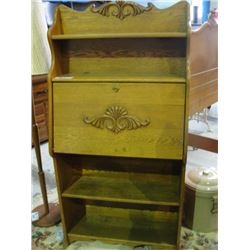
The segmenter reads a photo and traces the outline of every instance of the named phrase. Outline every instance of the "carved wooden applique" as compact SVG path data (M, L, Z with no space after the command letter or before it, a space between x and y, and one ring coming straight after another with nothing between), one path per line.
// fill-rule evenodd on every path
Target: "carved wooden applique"
M130 16L134 16L142 14L143 12L150 11L153 7L154 6L150 3L149 2L147 7L144 7L140 5L133 2L117 1L116 2L112 2L101 5L99 8L94 8L96 7L92 6L91 11L94 13L98 13L102 15L107 17L109 16L113 16L122 20L127 17Z
M108 108L107 109L105 113L105 114L97 118L91 119L90 120L87 116L83 119L85 123L90 124L95 127L98 128L102 128L100 129L106 128L111 131L115 133L119 133L121 131L126 129L130 130L134 129L138 129L138 128L147 126L151 123L147 120L143 121L141 121L137 118L133 116L128 115L128 113L126 109L120 106L112 106Z

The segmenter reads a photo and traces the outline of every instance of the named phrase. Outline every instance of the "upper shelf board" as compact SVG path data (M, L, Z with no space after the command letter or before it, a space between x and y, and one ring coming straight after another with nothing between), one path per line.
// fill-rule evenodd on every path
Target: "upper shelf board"
M161 83L185 83L186 79L183 77L178 76L158 75L145 75L143 76L134 74L120 75L119 74L115 75L116 74L109 75L102 73L104 74L94 75L76 75L68 74L57 76L51 80L54 82L141 82L146 83L144 82L154 83L152 82Z
M65 34L53 35L52 38L54 40L61 40L80 39L91 39L95 38L97 39L104 38L102 39L109 38L185 38L187 37L187 33L185 32L170 32L168 33L110 33L90 34Z

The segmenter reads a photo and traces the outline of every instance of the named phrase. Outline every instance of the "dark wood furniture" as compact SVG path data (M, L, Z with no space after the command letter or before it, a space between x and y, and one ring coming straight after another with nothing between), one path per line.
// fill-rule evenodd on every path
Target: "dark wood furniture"
M197 112L201 112L205 108L210 106L218 101L218 28L217 21L215 20L213 15L210 15L208 21L201 26L198 30L192 31L190 39L190 96L189 111L189 115L192 115Z
M32 78L32 92L34 103L35 119L36 125L37 123L39 134L39 138L40 142L44 142L44 141L48 140L48 88L47 79L48 75L47 74L44 74L40 75L33 75Z
M202 136L190 133L189 132L188 139L188 145L193 147L196 148L201 149L215 153L218 153L218 140Z
M134 245L149 245L158 249L179 249L182 212L185 169L187 152L188 94L188 43L190 31L189 22L189 3L182 1L162 11L151 4L146 7L130 2L117 1L105 3L99 7L91 6L82 12L60 5L57 9L53 26L49 30L49 41L52 53L52 65L48 80L49 100L49 147L54 163L63 225L65 246L75 240L97 239L106 241Z
M218 25L214 15L211 14L207 22L204 23L198 30L192 31L190 39L190 95L189 114L190 116L197 112L201 112L205 108L210 106L218 101ZM208 138L193 134L189 134L188 145L198 148L213 152L218 153L218 141L214 139Z

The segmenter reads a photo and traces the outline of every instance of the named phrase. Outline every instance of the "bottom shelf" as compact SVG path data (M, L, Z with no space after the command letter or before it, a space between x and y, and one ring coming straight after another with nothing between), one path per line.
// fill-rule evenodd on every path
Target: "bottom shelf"
M131 245L144 245L157 246L157 249L176 249L178 216L178 212L171 212L151 211L130 209L112 208L108 207L92 206L87 205L86 208L86 214L72 229L68 234L69 239L70 241L79 240L88 240L93 239L116 243L121 243Z

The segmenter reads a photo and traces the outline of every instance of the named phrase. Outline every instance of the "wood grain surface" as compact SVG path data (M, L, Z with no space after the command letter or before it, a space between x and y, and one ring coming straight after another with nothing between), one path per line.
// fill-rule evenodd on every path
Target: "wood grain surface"
M140 210L113 208L103 207L87 206L86 216L82 218L68 234L70 241L77 240L85 240L96 239L114 243L119 243L133 245L138 245L142 244L154 246L158 249L162 249L171 250L176 249L175 242L176 242L177 220L177 213L166 212L138 211ZM158 248L163 247L165 248Z
M190 103L189 114L191 115L202 110L218 101L218 26L216 21L210 16L209 20L201 26L201 28L197 30L192 32L190 38Z
M72 153L92 155L102 155L136 157L182 159L183 141L184 101L184 85L168 84L142 84L138 85L132 84L110 84L54 83L54 151L60 153ZM147 120L151 122L148 126L130 130L125 129L119 133L114 133L106 128L97 128L83 122L84 117L95 118L101 117L105 113L106 109L114 104L126 108L130 116L134 116L142 121Z
M91 6L83 12L73 10L63 5L62 4L59 8L61 16L61 20L63 29L63 34L82 34L86 33L90 34L121 33L137 33L138 35L141 33L151 33L178 32L186 32L187 14L186 10L188 6L188 2L182 1L164 10L154 7L149 11L145 12L141 15L129 16L122 20L111 15L107 16L104 16L98 13L93 13L91 10Z
M98 200L129 203L142 204L164 205L169 206L179 206L179 176L169 175L148 174L128 173L121 173L106 171L85 171L82 177L65 191L62 193L63 197L88 199L91 200Z
M144 244L153 246L158 250L179 249L179 245L183 204L184 179L187 148L189 85L189 3L182 1L166 9L158 9L151 4L145 7L129 2L106 2L98 8L91 6L84 11L77 11L61 5L56 9L54 22L48 34L52 55L52 63L48 79L49 107L49 148L54 161L64 234L64 246L75 240L97 239L109 242L134 245ZM89 175L85 172L93 171L94 175Z

